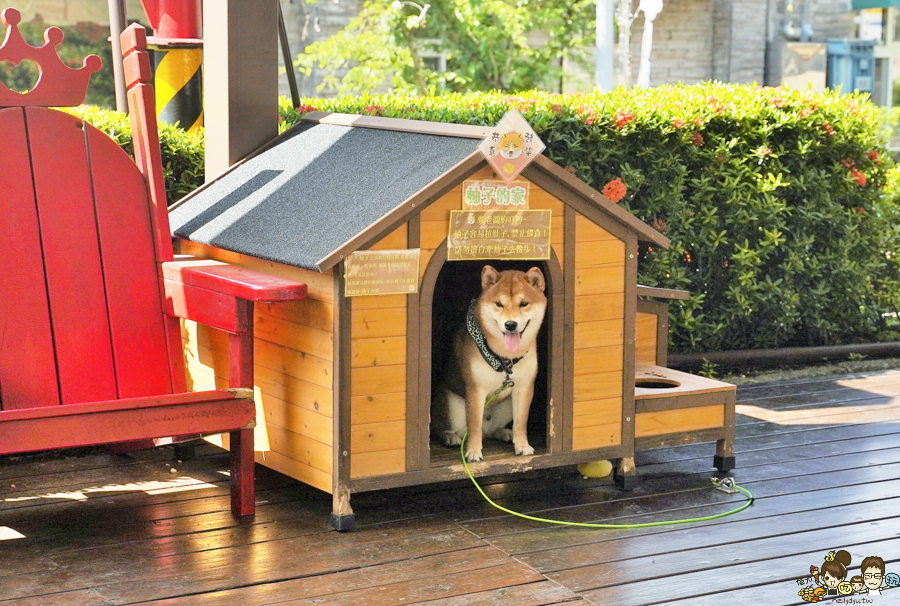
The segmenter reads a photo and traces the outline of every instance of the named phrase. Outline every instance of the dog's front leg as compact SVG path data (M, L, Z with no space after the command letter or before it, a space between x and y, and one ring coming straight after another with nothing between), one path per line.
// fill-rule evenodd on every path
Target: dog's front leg
M468 436L466 442L466 447L465 456L468 461L479 461L483 460L482 449L482 424L484 412L484 404L487 394L484 390L475 388L467 389L466 396L466 419Z
M512 411L513 415L512 438L514 449L516 455L530 455L534 454L534 448L528 443L527 432L527 423L534 390L534 383L532 379L531 381L522 381L522 384L517 383L512 389Z

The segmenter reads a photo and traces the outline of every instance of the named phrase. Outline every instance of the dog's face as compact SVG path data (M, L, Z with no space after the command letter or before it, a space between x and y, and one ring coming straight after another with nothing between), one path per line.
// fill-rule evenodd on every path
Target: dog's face
M506 133L501 139L498 145L501 156L508 159L515 159L521 154L524 147L524 140L522 135L517 133Z
M505 351L496 353L510 357L527 349L534 343L544 317L547 305L545 293L545 279L540 269L535 267L525 272L510 270L499 272L489 264L483 268L481 276L482 292L478 302L479 317L482 331L503 341Z

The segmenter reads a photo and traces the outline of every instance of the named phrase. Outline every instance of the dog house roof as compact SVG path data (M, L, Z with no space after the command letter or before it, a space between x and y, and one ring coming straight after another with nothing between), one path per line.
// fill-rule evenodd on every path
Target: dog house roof
M488 131L483 127L317 112L304 116L304 121L176 204L170 211L171 232L179 238L305 269L327 271L352 251L369 246L485 164L477 147ZM598 207L643 239L668 247L666 238L543 156L532 163Z

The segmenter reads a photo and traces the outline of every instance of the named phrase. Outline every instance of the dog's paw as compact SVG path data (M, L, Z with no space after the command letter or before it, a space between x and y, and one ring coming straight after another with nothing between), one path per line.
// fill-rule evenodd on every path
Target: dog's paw
M444 444L448 447L458 446L461 442L461 437L456 433L451 431L447 431L442 433L442 440Z
M533 455L535 451L533 447L526 442L522 446L518 445L515 445L515 455Z
M512 442L512 430L508 428L502 428L495 431L491 436L495 439L506 442Z
M465 456L467 461L470 462L482 461L483 457L481 449L475 450L470 448L466 451Z

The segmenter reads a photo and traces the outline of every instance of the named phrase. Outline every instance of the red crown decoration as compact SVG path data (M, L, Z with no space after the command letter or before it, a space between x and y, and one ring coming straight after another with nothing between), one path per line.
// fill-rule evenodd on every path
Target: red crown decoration
M13 92L0 81L0 107L17 107L30 106L53 107L78 106L84 102L91 74L98 71L102 65L101 58L93 54L86 57L81 68L71 68L65 65L56 51L56 47L64 38L63 31L56 27L49 27L44 34L45 44L39 47L33 47L24 40L18 28L21 18L19 11L13 8L7 8L0 13L0 19L7 27L6 37L0 48L0 61L6 61L15 66L24 60L32 60L39 66L40 76L33 89L25 93Z

